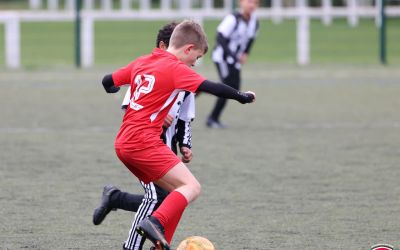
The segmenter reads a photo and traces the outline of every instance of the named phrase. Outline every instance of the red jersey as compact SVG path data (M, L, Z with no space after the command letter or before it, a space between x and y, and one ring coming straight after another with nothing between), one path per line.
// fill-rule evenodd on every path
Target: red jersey
M180 91L186 91L195 92L201 83L206 79L200 75L169 52L157 48L149 55L140 57L126 66L114 72L112 76L115 86L119 86L130 83L132 92L130 103L115 141L115 148L124 148L133 150L147 148L159 142L162 131L162 126L165 118Z

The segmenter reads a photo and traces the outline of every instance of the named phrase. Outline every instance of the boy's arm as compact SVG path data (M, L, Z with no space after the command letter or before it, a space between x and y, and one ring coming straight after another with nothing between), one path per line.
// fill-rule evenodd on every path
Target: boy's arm
M226 55L226 60L228 64L235 64L237 60L237 59L233 53L229 48L229 38L224 37L224 35L220 32L218 32L217 35L217 43L221 46L223 50L225 55Z
M223 84L216 83L208 80L204 80L199 86L197 90L197 91L201 91L209 93L219 97L236 100L242 104L254 102L256 97L254 93L250 91L246 92L242 92L235 89L227 85Z
M254 42L254 38L253 38L249 39L249 40L246 46L244 53L249 54L251 49Z
M186 147L190 149L192 148L192 137L191 122L178 119L177 124L177 128L176 137L180 148L182 147Z
M182 155L182 162L187 163L192 159L193 155L191 150L192 146L192 134L191 123L195 117L195 98L193 93L189 92L185 92L183 100L181 104L180 109L179 115L177 119L176 130L176 139L178 143L180 151Z
M176 135L179 146L180 151L182 155L182 160L185 164L186 163L190 162L193 156L191 149L192 145L191 139L192 137L191 130L191 126L190 122L188 122L178 119L177 124L177 131Z
M259 29L259 21L257 20L255 25L256 25L253 36L249 39L246 45L246 47L244 52L247 54L249 54L256 37Z
M102 84L104 88L107 93L115 93L119 91L120 87L116 87L113 80L112 75L113 74L108 74L103 77Z
M126 110L130 102L131 96L131 87L129 86L124 97L123 101L121 105L121 109L124 110Z

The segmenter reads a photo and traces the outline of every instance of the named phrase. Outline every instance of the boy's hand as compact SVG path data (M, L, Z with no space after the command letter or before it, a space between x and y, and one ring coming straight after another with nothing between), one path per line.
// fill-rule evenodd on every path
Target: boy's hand
M256 94L255 93L251 91L244 92L247 93L245 94L252 95L253 96L252 101L249 103L255 102L256 98Z
M173 117L168 114L165 119L163 125L164 128L168 128L172 123L173 121Z
M104 75L102 82L102 84L104 88L107 93L115 93L119 91L120 89L120 87L116 87L112 78L112 76L113 75L109 74L105 76Z
M246 53L244 53L240 55L239 61L241 64L245 64L247 62L248 58L248 54Z
M180 151L182 155L182 159L181 157L183 163L187 163L190 162L193 157L193 155L191 149L187 147L182 147L181 146Z
M238 99L239 102L243 104L255 102L256 97L255 93L251 91L243 92L238 91L239 96L240 94L240 99Z

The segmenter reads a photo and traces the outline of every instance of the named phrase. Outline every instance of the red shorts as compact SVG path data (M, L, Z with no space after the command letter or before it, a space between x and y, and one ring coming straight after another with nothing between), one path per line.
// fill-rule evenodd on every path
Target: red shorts
M137 178L145 183L153 182L159 179L164 176L167 172L181 161L165 144L163 144L160 139L160 143L158 145L143 149L137 150L133 150L122 148L116 148L116 153L118 157L124 164Z

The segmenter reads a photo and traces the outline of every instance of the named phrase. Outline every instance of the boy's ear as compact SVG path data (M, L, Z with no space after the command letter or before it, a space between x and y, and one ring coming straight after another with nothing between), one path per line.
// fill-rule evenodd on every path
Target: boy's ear
M186 45L185 46L184 51L186 54L190 52L190 50L194 49L195 45L193 44L188 44Z
M160 41L158 45L160 46L157 46L161 49L166 50L167 48L166 42L165 44L163 41Z

